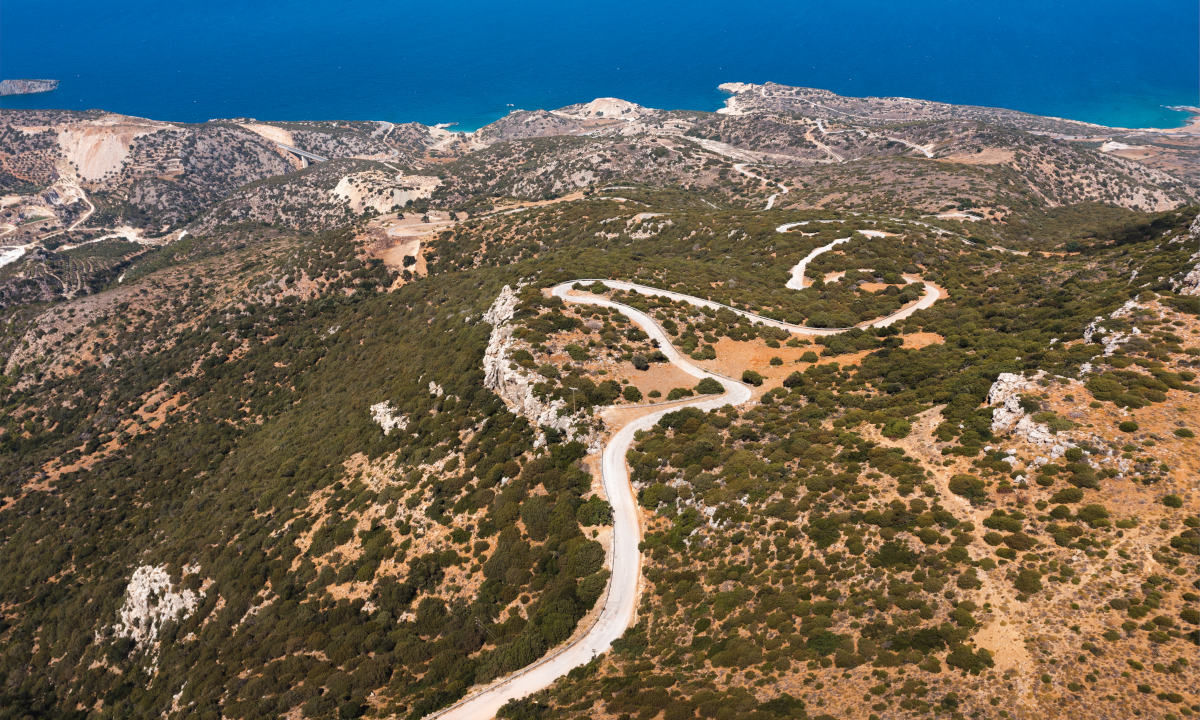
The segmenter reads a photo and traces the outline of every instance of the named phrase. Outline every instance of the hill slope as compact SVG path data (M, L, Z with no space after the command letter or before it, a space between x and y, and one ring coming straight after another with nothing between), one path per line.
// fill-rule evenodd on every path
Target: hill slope
M771 85L734 87L726 113L664 112L612 99L510 116L469 136L412 124L224 121L188 126L94 113L0 112L0 249L0 717L425 717L583 638L610 597L615 518L600 453L616 435L656 412L612 461L628 470L639 528L636 623L586 666L502 710L503 717L953 717L1186 716L1200 711L1196 669L1200 477L1200 231L1190 155L1155 134L1141 137L1157 154L1139 158L1096 145L1130 133L1015 113L892 99L858 99ZM745 388L726 406L721 386Z

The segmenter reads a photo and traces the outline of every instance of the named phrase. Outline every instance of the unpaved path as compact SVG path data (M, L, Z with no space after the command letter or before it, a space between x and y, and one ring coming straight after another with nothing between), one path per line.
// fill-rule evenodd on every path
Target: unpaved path
M40 237L38 241L43 241L61 234L74 230L91 217L95 213L96 209L93 203L83 190L76 185L82 199L88 206L88 210L67 227L46 234Z
M1002 672L1012 670L1018 691L1016 701L1021 707L1032 701L1034 682L1030 670L1035 664L1026 646L1028 623L1014 609L1019 607L1013 587L1005 581L997 579L994 574L1003 574L1004 570L990 571L981 569L975 574L980 584L975 596L978 605L990 608L991 617L973 637L976 644L993 652L997 669ZM965 498L952 492L949 487L949 480L954 474L968 471L959 458L949 466L938 448L936 430L943 420L943 405L930 408L914 417L909 435L902 439L892 440L875 431L868 437L884 446L898 448L920 461L923 466L931 471L930 479L937 490L939 499L958 520L972 523L976 528L983 527L983 522L989 511L973 505ZM973 561L977 562L991 554L977 544L970 544L967 549Z
M834 163L840 163L845 162L845 157L835 151L827 145L816 139L812 134L810 129L806 133L806 138L826 153ZM831 132L826 129L823 119L818 118L816 124L821 133L826 136L834 134L839 134L846 131L835 131Z
M42 235L36 240L24 245L0 247L0 268L18 260L29 250L39 246L44 241L75 229L92 216L96 209L94 205L81 188L76 187L79 191L81 198L88 206L88 210L68 226Z
M736 163L732 167L738 172L750 178L755 179L767 185L772 184L768 179L748 169L747 163ZM775 183L780 191L769 196L766 205L764 209L768 210L773 209L777 200L779 195L789 193L788 187L782 183Z

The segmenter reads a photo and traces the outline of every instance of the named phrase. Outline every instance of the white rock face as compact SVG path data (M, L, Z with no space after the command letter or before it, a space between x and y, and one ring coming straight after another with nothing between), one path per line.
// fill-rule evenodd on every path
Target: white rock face
M989 391L987 398L987 404L994 406L991 430L994 435L999 436L1011 435L1035 445L1048 447L1052 458L1062 457L1067 448L1055 434L1045 425L1034 421L1019 405L1021 394L1039 388L1038 381L1046 376L1043 371L1039 371L1030 379L1018 374L1006 373L1000 374Z
M1142 332L1136 327L1132 327L1128 333L1118 332L1107 334L1103 324L1106 319L1115 319L1123 317L1142 307L1136 299L1131 299L1115 310L1106 318L1102 316L1096 316L1086 327L1083 334L1085 342L1095 342L1096 335L1104 335L1098 340L1104 348L1104 356L1111 356L1124 343ZM1200 282L1200 275L1198 275L1197 281Z
M144 650L155 645L161 628L168 621L181 620L191 615L204 597L204 592L185 589L175 590L165 566L141 566L135 570L125 591L125 599L119 614L119 620L111 629L115 636L133 640L139 649ZM194 574L197 569L193 565L184 569Z
M430 395L434 397L440 397L444 395L444 390L442 386L434 381L430 381L428 388Z
M540 381L540 376L534 376L510 361L513 342L511 321L518 303L518 298L512 288L506 285L483 317L493 328L484 357L485 387L494 391L511 411L526 418L534 428L550 427L563 433L568 440L579 440L590 446L597 441L597 434L590 428L587 416L582 411L573 415L565 411L566 404L560 399L545 401L535 395L533 388ZM545 444L544 434L540 432L536 445Z
M516 294L510 286L505 285L493 303L483 316L483 320L495 328L509 322L514 315L518 299Z
M374 404L370 408L372 419L383 428L385 435L389 435L395 429L404 430L408 425L408 419L395 408L387 401Z
M1200 295L1200 252L1196 252L1188 261L1194 264L1193 268L1180 279L1171 281L1173 289L1180 294L1192 296ZM1200 243L1200 215L1198 215L1189 227L1187 238L1191 243Z
M1191 257L1190 261L1195 263L1194 267L1180 280L1172 283L1175 289L1179 294L1193 296L1200 295L1200 251Z
M369 171L343 176L331 192L332 197L346 201L352 210L360 213L370 209L380 213L390 212L396 206L403 207L410 201L428 198L440 184L440 179L430 176L394 176L378 171Z
M604 97L595 99L587 103L565 107L553 112L553 114L569 117L585 119L600 118L635 119L647 113L643 106L618 98Z

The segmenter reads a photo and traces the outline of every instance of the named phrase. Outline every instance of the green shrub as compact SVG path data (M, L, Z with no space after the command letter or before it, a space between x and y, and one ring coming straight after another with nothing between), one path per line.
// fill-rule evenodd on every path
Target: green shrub
M882 567L890 567L905 568L914 566L920 556L912 551L903 543L895 541L890 541L883 544L875 555L872 564Z
M761 386L765 379L761 374L753 370L747 369L742 374L741 378L742 382L755 386Z
M688 388L677 387L672 389L668 392L667 399L668 401L672 401L693 396L694 392L692 389Z
M1060 520L1070 518L1072 514L1070 509L1065 505L1056 505L1049 513L1050 517Z
M611 505L604 499L597 497L592 497L580 504L576 511L576 518L580 525L587 526L608 525L612 523L613 513Z
M893 439L901 439L908 436L911 431L911 425L907 420L896 418L887 422L882 429L882 434L886 437Z
M973 504L977 504L986 499L987 495L983 481L974 475L964 474L956 474L949 480L949 489L954 493L970 500Z
M1003 541L1006 546L1016 551L1027 551L1037 546L1038 542L1032 537L1022 532L1015 532L1004 537Z
M1082 500L1084 495L1083 490L1077 487L1062 488L1051 496L1050 502L1055 503L1076 503Z
M1089 504L1080 509L1077 514L1079 519L1093 527L1099 527L1108 526L1110 514L1104 506L1099 504Z
M1119 423L1117 428L1121 431L1127 433L1131 433L1135 432L1139 429L1139 425L1135 422L1131 420L1127 420Z
M960 574L956 581L957 587L965 590L976 589L982 586L982 581L980 581L974 568L968 568Z
M976 675L980 674L983 670L993 667L994 663L990 652L984 648L974 652L967 645L957 644L946 657L946 664L959 669L965 674L969 673Z
M537 700L526 698L509 701L497 711L496 717L505 720L540 720L548 716L551 710L550 706Z
M1018 573L1013 585L1024 594L1033 594L1042 590L1041 575L1036 569L1028 568L1022 568Z
M715 379L710 377L706 377L699 382L694 388L697 393L702 394L720 394L724 392L724 388L720 382Z

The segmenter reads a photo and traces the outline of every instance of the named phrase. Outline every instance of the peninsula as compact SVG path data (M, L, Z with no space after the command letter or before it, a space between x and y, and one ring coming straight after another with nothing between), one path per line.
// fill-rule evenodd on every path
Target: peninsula
M54 79L5 79L0 82L0 96L33 94L50 92L58 88L59 81Z

